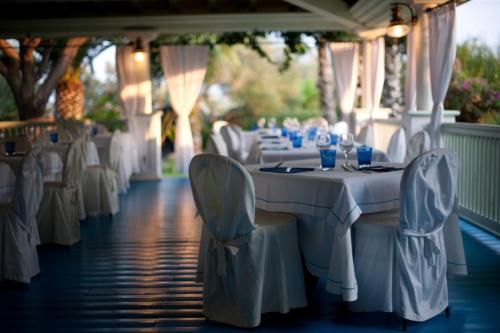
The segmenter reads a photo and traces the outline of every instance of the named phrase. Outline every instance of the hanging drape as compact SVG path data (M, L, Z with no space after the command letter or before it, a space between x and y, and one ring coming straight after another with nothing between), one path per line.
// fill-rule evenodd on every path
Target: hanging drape
M369 110L370 114L370 118L367 126L371 128L365 133L369 133L369 137L366 138L366 144L373 145L374 141L373 132L373 115L377 110L380 104L385 76L385 43L383 37L372 40L363 40L363 63L362 86L362 107Z
M150 77L150 71L149 56L144 57L144 61L136 61L134 55L133 46L129 45L116 47L116 66L118 78L119 94L122 106L123 114L128 124L128 130L131 134L135 142L136 147L129 148L139 150L132 154L135 160L132 163L135 172L142 171L146 168L144 164L145 156L139 156L145 152L146 139L144 133L143 125L137 121L136 115L141 114L152 114L152 87ZM149 53L148 43L144 41L147 54Z
M440 135L443 118L444 106L443 104L451 77L456 53L456 38L455 15L455 5L453 2L428 13L429 25L429 51L431 85L433 104L431 122L428 128L428 132L431 139L431 149L435 149L441 147L441 140Z
M356 90L358 70L359 46L357 43L331 43L330 45L332 52L332 60L334 71L334 75L337 95L342 113L342 119L350 124L350 115L353 109L354 105Z
M203 82L209 57L209 50L208 46L194 45L184 45L180 46L163 46L160 48L162 61L162 67L166 80L171 104L177 116L175 135L175 145L176 167L177 171L186 174L188 173L189 164L194 154L194 145L189 116L198 98Z
M419 31L418 26L414 25L407 36L407 62L405 84L404 99L405 105L404 112L408 113L409 112L417 110L416 98L417 94L416 84L417 66L417 61L418 43L419 37L418 35Z

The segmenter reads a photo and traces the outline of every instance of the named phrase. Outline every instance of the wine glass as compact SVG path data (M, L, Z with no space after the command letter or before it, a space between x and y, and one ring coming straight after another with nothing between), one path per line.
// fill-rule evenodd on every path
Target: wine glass
M348 164L348 155L354 145L353 134L341 134L339 137L339 146L340 150L344 153L345 157L345 162L344 166L346 167L350 166Z

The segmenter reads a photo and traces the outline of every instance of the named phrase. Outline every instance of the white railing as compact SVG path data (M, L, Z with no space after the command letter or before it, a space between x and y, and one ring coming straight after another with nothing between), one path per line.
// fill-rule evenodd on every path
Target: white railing
M461 216L489 230L497 235L500 235L500 126L463 123L455 123L451 124L443 124L443 145L457 152L459 157L460 165L458 184L458 194Z

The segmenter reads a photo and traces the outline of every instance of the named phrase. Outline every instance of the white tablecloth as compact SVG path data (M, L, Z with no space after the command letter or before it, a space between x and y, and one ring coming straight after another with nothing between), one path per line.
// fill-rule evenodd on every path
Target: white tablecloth
M60 180L62 175L63 167L63 163L58 153L51 151L44 150L42 154L44 161L45 166L44 173L44 181L53 181ZM15 174L20 167L24 156L0 156L0 161L9 165L11 169Z
M357 299L357 287L352 252L351 227L362 213L373 213L399 208L400 182L403 171L379 173L348 172L337 166L334 170L326 171L318 170L295 174L283 174L258 171L259 165L250 165L246 167L250 172L254 181L257 208L269 211L294 213L299 219L299 236L307 267L312 274L327 278L327 290L333 293L342 295L345 301L353 301ZM457 262L461 259L453 258L454 254L463 252L463 244L455 242L447 242L446 249L449 262ZM319 159L285 162L286 166L318 167ZM450 230L444 229L444 239L453 237L453 233L459 231L458 220L454 220L447 224L454 224ZM457 251L450 247L462 247Z
M282 161L287 161L319 158L319 152L315 144L315 142L306 140L306 138L303 138L303 144L301 148L293 148L291 143L288 138L270 139L263 139L262 136L255 140L255 143L250 151L249 158L248 156L246 164L267 163L274 163ZM386 154L379 150L374 149L372 153L372 161L388 162L389 160ZM336 149L337 153L336 157L337 163L344 160L344 155L337 146L332 146L331 149ZM349 159L356 159L357 157L356 149L354 148L349 154Z
M85 142L86 163L87 166L99 165L100 161L98 151L96 145L93 141L87 140Z

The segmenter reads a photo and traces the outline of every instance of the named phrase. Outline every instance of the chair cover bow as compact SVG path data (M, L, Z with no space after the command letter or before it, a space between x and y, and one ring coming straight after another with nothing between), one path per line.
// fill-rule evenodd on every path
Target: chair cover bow
M420 233L414 232L407 230L400 230L400 232L403 236L412 237L419 237L424 238L424 256L428 261L430 266L436 266L437 261L437 257L441 252L438 242L438 237L437 239L438 232L442 231L442 225L440 228L431 232L427 233Z
M210 233L210 237L214 245L213 249L211 251L212 255L214 252L216 256L217 268L217 274L220 276L225 277L227 273L226 251L227 249L232 256L236 256L239 251L240 246L249 243L251 239L251 233L246 234L235 239L222 241Z

